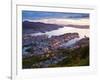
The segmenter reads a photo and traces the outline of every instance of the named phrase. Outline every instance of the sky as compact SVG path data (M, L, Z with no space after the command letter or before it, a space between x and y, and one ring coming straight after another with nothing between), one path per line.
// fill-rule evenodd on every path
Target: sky
M22 13L22 20L34 20L47 19L56 18L60 19L58 18L63 19L69 18L74 19L85 18L89 18L89 14L87 13L71 13L67 12L69 13L65 12L53 12L39 11L31 11L23 10Z

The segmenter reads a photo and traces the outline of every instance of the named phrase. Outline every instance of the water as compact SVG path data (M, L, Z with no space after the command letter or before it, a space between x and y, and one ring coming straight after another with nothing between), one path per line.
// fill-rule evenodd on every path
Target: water
M65 26L65 27L57 29L58 30L55 30L43 33L39 32L41 33L30 34L33 36L41 35L45 34L49 36L47 37L55 36L64 35L62 34L69 33L78 33L79 34L79 38L75 38L71 40L66 43L65 43L60 46L69 47L73 45L78 41L83 38L84 38L84 36L90 37L89 36L89 29L76 28L72 27Z
M69 47L73 45L82 38L75 38L73 39L72 39L67 42L62 44L61 47Z
M27 54L29 53L25 50L32 48L30 46L28 47L24 47L22 51L23 54Z
M79 33L79 37L82 38L85 36L89 37L89 29L84 29L71 27L66 26L68 27L65 26L65 27L57 29L58 30L49 31L44 33L38 32L40 33L35 33L31 34L31 36L44 35L45 34L49 36L49 37L53 36L57 36L62 35L66 33Z

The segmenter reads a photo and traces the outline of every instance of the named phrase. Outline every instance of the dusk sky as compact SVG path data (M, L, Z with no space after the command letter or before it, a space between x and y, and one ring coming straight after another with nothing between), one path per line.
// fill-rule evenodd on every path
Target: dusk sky
M66 13L62 12L50 12L36 11L31 11L23 10L22 13L22 20L34 20L45 19L56 18L60 19L58 18L62 19L66 19L69 18L74 19L85 18L89 18L89 14L87 13L70 13L64 12Z

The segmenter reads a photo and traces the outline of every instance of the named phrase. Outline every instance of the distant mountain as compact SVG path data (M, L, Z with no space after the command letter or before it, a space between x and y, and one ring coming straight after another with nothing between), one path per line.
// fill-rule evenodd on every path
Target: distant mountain
M89 29L89 25L71 25L71 24L68 25L67 26L69 26L69 27L74 27L74 28ZM66 25L65 26L66 26Z
M59 28L64 27L56 24L50 24L39 22L35 22L23 21L22 23L23 33L32 33L43 32L55 30Z

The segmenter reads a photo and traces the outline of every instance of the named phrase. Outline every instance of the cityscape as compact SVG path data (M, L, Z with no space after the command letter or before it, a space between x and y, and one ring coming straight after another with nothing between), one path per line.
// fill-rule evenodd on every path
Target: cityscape
M89 66L89 28L89 14L87 13L78 13L60 12L55 12L37 11L30 11L24 10L26 11L22 11L22 68L25 69L44 68L64 67L87 66Z

